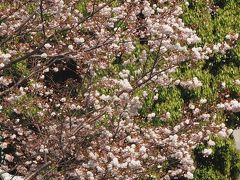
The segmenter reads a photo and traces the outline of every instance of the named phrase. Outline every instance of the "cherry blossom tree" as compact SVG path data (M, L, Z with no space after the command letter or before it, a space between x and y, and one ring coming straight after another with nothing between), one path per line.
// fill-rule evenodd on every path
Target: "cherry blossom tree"
M1 147L5 152L1 167L7 171L33 179L37 176L58 178L62 179L73 177L80 179L130 179L147 178L155 176L158 180L184 177L192 180L195 167L191 152L202 140L207 140L210 146L214 146L215 142L210 139L212 133L226 138L232 134L233 129L229 129L223 124L219 124L214 121L214 113L220 109L236 112L240 111L239 101L235 100L215 104L208 109L203 109L208 100L203 98L198 104L190 104L180 109L184 114L176 117L167 111L157 110L162 96L162 89L177 87L186 91L191 91L201 88L204 84L199 78L193 77L184 81L173 75L183 66L194 68L197 64L209 59L216 53L225 54L234 46L239 37L234 33L229 33L221 44L201 44L201 39L197 36L196 31L186 26L181 18L183 12L181 2L174 0L111 0L107 1L89 0L46 0L32 1L24 0L22 1L1 1L0 6L0 96L1 108L0 123L2 140ZM205 157L209 156L212 152L211 148L202 152Z

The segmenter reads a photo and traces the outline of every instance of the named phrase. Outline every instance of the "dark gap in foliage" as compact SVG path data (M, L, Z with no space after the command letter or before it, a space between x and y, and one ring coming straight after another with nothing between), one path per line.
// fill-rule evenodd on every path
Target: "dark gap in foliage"
M214 2L213 0L214 4L222 9L227 5L228 1L229 0L214 0Z
M49 72L44 73L45 77L44 81L46 86L49 87L53 88L55 91L59 91L63 92L63 90L70 92L71 97L72 96L76 96L78 95L77 88L80 87L81 82L82 84L82 79L77 69L77 64L73 59L69 58L70 59L61 60L57 60L54 64L49 67ZM59 70L55 71L54 72L54 68L56 68Z
M170 157L166 160L166 164L165 169L166 171L170 170L174 168L177 168L180 163L180 160L176 158L172 157Z
M187 89L182 87L183 86L177 85L176 87L180 90L181 96L181 97L184 101L184 103L189 103L191 100L192 99L194 98L193 94L191 93L192 92Z
M122 54L118 55L116 55L114 60L113 63L114 64L119 65L123 63L122 56Z
M3 149L2 152L6 154L10 154L14 155L16 153L16 149L12 144L8 144L7 147L8 148Z
M138 20L142 20L146 18L145 17L143 13L142 14L142 10L140 13L136 15Z
M148 38L147 37L143 37L141 38L140 36L139 41L141 45L147 45L148 43Z

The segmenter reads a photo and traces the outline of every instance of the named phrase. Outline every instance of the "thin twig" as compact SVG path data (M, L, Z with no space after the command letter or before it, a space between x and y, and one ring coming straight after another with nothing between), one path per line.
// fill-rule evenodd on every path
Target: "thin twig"
M32 180L33 179L42 171L52 164L52 162L50 161L48 162L42 166L33 173L26 178L25 180Z
M43 36L44 34L44 39L46 39L46 36L45 29L44 21L43 10L44 12L43 7L43 0L40 0L40 13L42 26Z

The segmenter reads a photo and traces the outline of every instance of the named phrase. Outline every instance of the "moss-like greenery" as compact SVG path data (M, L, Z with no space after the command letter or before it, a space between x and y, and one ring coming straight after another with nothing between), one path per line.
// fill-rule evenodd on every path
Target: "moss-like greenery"
M87 4L88 0L82 0L84 1L80 1L77 6L77 10L78 9L80 13L82 13L83 16L88 16L89 14L88 10L87 9Z
M141 115L146 117L148 113L154 112L156 115L154 119L150 122L154 125L161 125L165 124L174 125L177 121L179 119L182 117L182 113L183 101L181 98L181 93L176 87L172 87L164 88L162 87L157 89L157 93L159 94L157 99L154 99L154 94L156 93L150 92L146 98L142 108L140 112ZM163 116L166 112L171 112L171 118L166 121L159 116Z
M36 103L35 102L37 101L37 97L26 95L25 95L21 97L13 104L12 103L12 108L5 108L3 112L3 114L10 118L11 119L18 118L24 120L31 121L32 119L36 120L40 120L38 113L40 109ZM21 114L18 114L13 110L16 106L21 112Z

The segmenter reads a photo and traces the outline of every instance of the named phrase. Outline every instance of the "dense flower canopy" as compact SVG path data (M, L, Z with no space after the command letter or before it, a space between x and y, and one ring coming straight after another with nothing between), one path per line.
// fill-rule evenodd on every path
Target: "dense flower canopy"
M212 133L225 138L231 135L233 130L216 121L216 111L240 112L240 102L236 99L227 99L223 98L215 104L207 105L209 99L202 97L196 102L186 101L180 101L173 105L168 93L172 94L174 98L180 99L181 92L187 93L200 90L207 85L195 76L184 79L177 77L181 67L195 68L217 54L224 56L235 46L239 36L234 32L229 32L221 42L215 43L202 43L195 30L185 25L182 19L183 10L182 3L176 0L111 0L107 1L87 0L83 1L75 0L41 0L34 2L25 0L0 3L0 104L1 149L6 150L1 164L2 168L19 175L26 176L37 171L42 164L51 170L45 172L46 177L65 178L74 177L80 179L133 179L153 177L160 179L167 179L184 177L192 180L195 167L191 152L194 148L204 140L208 142L209 147L202 151L204 157L210 156L214 150L210 148L216 144L211 138ZM227 86L222 82L219 88L223 89ZM235 79L235 85L239 87L239 79ZM171 103L171 108L166 108Z

